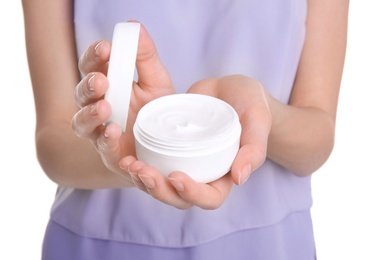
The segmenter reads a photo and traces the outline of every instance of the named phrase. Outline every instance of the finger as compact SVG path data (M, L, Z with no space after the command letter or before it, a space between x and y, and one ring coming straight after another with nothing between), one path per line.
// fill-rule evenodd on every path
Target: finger
M157 51L153 41L149 34L143 25L141 25L136 63L136 65L139 77L138 85L142 88L148 90L152 88L155 89L158 87L163 90L167 91L168 88L172 93L173 89L171 80L169 75L166 69L160 59Z
M247 181L250 176L252 172L262 165L265 160L266 156L266 150L259 148L258 145L248 144L241 147L232 165L231 172L232 179L235 184L241 185Z
M76 135L80 137L95 139L101 132L101 129L105 129L102 125L109 117L111 113L111 108L109 104L104 100L100 100L100 101L84 107L75 114L72 120L72 127Z
M116 167L116 169L109 169L115 172L119 172L122 170L119 166L119 160L121 156L121 149L119 140L122 134L119 126L114 123L110 123L98 137L96 141L96 146L97 150L100 154L102 159L106 165L110 165Z
M228 174L217 180L208 184L197 183L190 178L185 174L179 172L175 172L170 174L168 178L170 182L175 188L177 192L186 202L197 206L204 209L210 210L215 209L220 207L228 196L232 188L233 184L232 180L230 175Z
M242 116L241 121L242 129L240 145L239 151L232 165L231 174L234 182L239 185L245 182L253 171L262 165L266 158L267 152L267 142L271 126L271 115L266 104L259 104L258 106L254 106Z
M139 173L141 169L147 165L143 162L139 161L135 159L127 168L130 175L136 187L137 187L143 191L149 193L145 185L141 180L138 175L138 171Z
M156 199L162 202L175 207L179 209L188 209L192 207L192 204L183 200L181 196L177 192L176 190L169 182L159 171L152 167L146 165L140 169L137 173L137 175L141 181L145 186L145 188L150 195Z
M129 155L129 156L124 157L120 160L119 164L121 169L126 170L124 171L129 171L129 168L132 163L138 160L133 156Z
M97 73L91 73L89 74L79 82L75 89L75 99L79 107L83 107L89 104L98 100L102 99L107 89L109 84L107 79L106 76L101 73L95 72Z
M97 41L90 45L80 58L78 66L80 71L83 75L86 75L91 72L96 71L101 72L106 75L108 65L107 65L110 55L111 48L111 44L107 41L103 40L101 41Z

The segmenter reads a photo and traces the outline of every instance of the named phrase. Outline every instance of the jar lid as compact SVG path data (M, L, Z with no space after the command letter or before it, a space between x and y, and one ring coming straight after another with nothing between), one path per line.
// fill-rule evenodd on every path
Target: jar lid
M201 154L212 153L226 145L238 141L241 131L241 127L237 113L229 104L219 99L210 96L198 94L174 94L155 99L145 105L139 112L134 127L134 133L135 137L143 145L151 150L164 154L168 154L176 156L191 156Z
M109 83L109 87L105 95L105 99L110 103L112 110L112 114L105 124L107 124L113 121L118 124L125 133L130 101L132 85L134 78L136 58L140 31L140 23L130 22L125 22L123 23L119 23L115 25L113 34L112 45L107 76Z

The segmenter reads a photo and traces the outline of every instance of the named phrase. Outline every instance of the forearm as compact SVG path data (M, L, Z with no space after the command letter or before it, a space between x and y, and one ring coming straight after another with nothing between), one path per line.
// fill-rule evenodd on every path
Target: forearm
M59 185L81 188L99 188L126 187L130 183L106 169L93 145L88 141L77 137L73 132L71 125L71 119L78 109L74 99L74 89L80 79L77 64L77 59L73 29L73 1L68 0L52 1L35 0L31 1L24 0L23 4L26 38L27 53L35 103L37 120L36 129L36 145L39 161L46 174Z
M328 158L333 148L338 98L344 62L347 38L348 7L350 2L346 0L328 0L324 1L308 0L307 34L289 104L282 104L269 96L267 97L273 120L273 125L270 133L268 147L268 157L283 166L300 176L309 175L320 167Z
M267 157L273 161L286 168L299 176L306 176L311 174L324 164L332 151L334 142L335 122L329 115L320 109L309 107L301 108L289 105L282 104L268 95L268 102L270 110L272 114L272 126L268 141L268 146Z
M335 118L318 107L298 107L291 104L284 104L275 99L255 80L243 76L236 75L220 79L217 85L217 91L208 92L209 94L217 96L232 105L240 116L241 124L243 125L244 137L250 135L254 138L246 142L260 143L263 142L267 148L266 154L268 158L297 175L302 176L309 175L319 168L328 158L333 148L334 138ZM270 133L267 132L268 126L263 125L263 122L269 122L269 120L263 120L263 117L269 117L265 110L270 111L271 122ZM251 132L256 132L256 136L251 134ZM263 140L265 136L268 140Z
M270 96L258 81L239 74L219 79L210 79L198 82L189 91L215 96L229 103L237 112L240 118L242 126L242 144L249 143L264 144L256 147L265 147L264 151L250 151L253 153L266 154L267 158L273 161L297 175L304 176L311 174L321 166L328 158L333 148L334 140L335 118L333 112L327 113L319 107L305 106L290 104L284 104ZM252 137L247 139L248 135Z
M123 176L118 175L108 170L103 163L100 156L89 140L83 139L76 136L71 129L69 121L62 124L58 123L59 127L48 126L44 126L36 131L36 139L37 155L40 163L44 171L50 179L59 185L68 187L72 187L86 189L116 188L131 187L131 180Z

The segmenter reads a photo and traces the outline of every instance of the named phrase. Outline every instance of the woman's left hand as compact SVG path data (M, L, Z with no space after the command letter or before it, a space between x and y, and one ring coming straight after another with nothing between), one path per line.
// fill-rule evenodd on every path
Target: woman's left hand
M232 188L233 184L239 185L244 183L253 171L262 165L266 158L267 145L267 141L271 126L271 114L269 110L264 90L260 83L253 79L240 75L235 75L217 79L208 79L197 82L189 89L189 93L198 93L213 96L223 100L230 104L238 113L242 127L240 146L238 153L234 161L230 172L221 178L208 184L197 183L184 173L180 172L171 172L167 179L154 168L142 162L131 156L123 158L120 162L120 167L129 171L136 186L158 200L181 209L187 209L193 206L197 206L204 209L215 209L219 207L224 203Z

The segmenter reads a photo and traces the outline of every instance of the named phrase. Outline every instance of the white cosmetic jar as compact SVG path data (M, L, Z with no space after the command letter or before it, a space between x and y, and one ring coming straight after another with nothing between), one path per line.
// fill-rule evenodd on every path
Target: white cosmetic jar
M145 105L139 112L133 129L134 133L137 158L160 171L166 178L172 171L180 171L186 173L194 180L201 183L211 182L221 177L230 171L231 166L238 151L240 142L241 127L237 113L230 105L219 99L210 96L198 94L174 94L155 99Z

